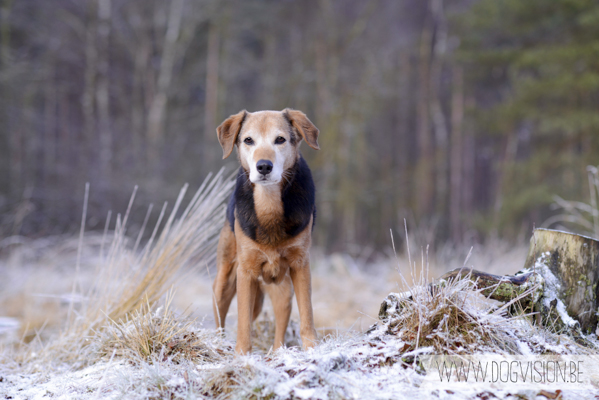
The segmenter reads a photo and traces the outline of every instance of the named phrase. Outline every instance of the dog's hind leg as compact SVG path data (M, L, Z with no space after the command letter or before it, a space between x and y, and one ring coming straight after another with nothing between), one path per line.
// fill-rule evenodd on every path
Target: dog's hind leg
M213 309L217 328L224 328L227 314L232 300L236 293L236 279L235 268L231 268L232 273L228 276L224 273L219 273L213 284L214 297L213 302Z
M224 329L225 325L226 316L232 300L236 293L236 244L234 235L227 223L222 230L218 245L217 256L217 264L218 268L217 275L213 284L213 308L216 327Z
M289 321L292 308L293 290L293 286L289 274L285 274L284 278L280 284L274 284L266 285L265 288L272 302L274 311L275 321L275 330L274 351L285 344L285 335Z
M224 328L227 314L232 300L236 293L236 274L235 272L236 268L230 268L229 274L220 272L224 270L220 270L213 284L214 297L213 302L213 309L217 328Z

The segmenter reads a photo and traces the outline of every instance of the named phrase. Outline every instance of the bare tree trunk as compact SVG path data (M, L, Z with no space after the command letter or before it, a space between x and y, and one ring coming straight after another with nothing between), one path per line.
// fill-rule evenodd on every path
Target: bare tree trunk
M206 80L206 97L205 106L204 129L204 134L209 143L216 142L216 125L218 98L218 83L220 44L220 34L218 25L215 21L211 21L209 30L208 41L207 69Z
M332 97L327 76L327 60L329 51L327 44L323 41L315 43L316 59L315 65L317 78L316 81L317 83L316 88L318 108L316 106L317 119L321 121L327 121L330 114L331 97Z
M3 0L0 9L1 17L0 34L0 38L2 45L0 52L0 57L2 61L2 66L7 66L10 58L10 40L11 34L9 18L11 13L12 8L13 0Z
M316 82L316 103L315 112L317 121L323 121L319 127L321 132L321 147L326 149L328 144L342 143L340 131L341 117L339 108L335 106L334 101L335 76L331 76L331 64L338 64L332 59L338 57L333 47L336 37L336 26L332 16L334 12L330 1L323 1L318 3L321 14L326 26L330 28L319 32L322 38L314 42ZM322 187L328 188L336 186L340 189L341 184L337 186L336 174L346 172L341 165L344 151L337 151L333 156L324 158L321 165L322 175ZM320 220L324 226L331 228L344 216L343 211L339 212L344 204L340 201L326 201L321 207L322 211ZM340 238L328 238L328 247L343 241L344 235ZM336 219L335 210L340 213L336 215L342 217ZM324 196L332 196L324 191ZM334 228L342 228L340 224Z
M164 134L166 111L168 96L168 90L171 83L177 48L176 43L179 35L183 13L184 0L171 0L169 10L169 17L163 47L156 91L154 95L150 106L147 125L148 149L148 163L154 170L154 174L158 173L159 169L159 148L162 143Z
M499 233L498 231L500 223L501 212L503 205L503 199L505 187L504 187L509 170L516 156L518 144L518 139L515 132L512 128L506 135L504 155L500 165L496 185L496 192L494 205L493 228Z
M462 192L463 156L462 151L463 147L462 132L462 127L464 111L463 76L462 68L456 65L453 69L452 103L451 128L451 145L450 192L450 214L451 234L453 242L460 242L462 239L462 223L461 218Z
M86 26L85 35L85 58L84 89L82 95L82 107L84 123L83 135L83 139L87 146L84 152L88 170L91 166L90 159L93 152L96 135L96 129L95 100L98 57L96 44L97 34L97 1L90 1L88 13L90 15L90 19Z
M431 11L435 26L434 33L435 40L433 46L430 75L431 82L430 86L431 90L431 117L435 134L436 148L436 155L435 159L436 167L436 211L441 214L445 214L447 211L446 206L447 202L448 160L448 135L447 119L443 110L441 97L442 91L442 76L444 61L447 45L447 27L444 10L443 0L431 0Z
M44 141L42 150L43 154L43 180L46 184L52 173L56 170L56 126L57 92L56 83L54 75L55 66L55 62L50 55L50 59L47 62L49 73L44 86L44 124L43 128L44 136Z
M98 131L100 147L99 160L102 179L101 185L107 190L111 182L112 169L111 163L112 159L112 134L110 126L109 79L109 45L111 25L110 21L111 13L111 0L98 0L98 19L97 40L98 68L96 91L96 100L98 116Z
M277 37L270 32L269 32L264 39L265 43L265 53L264 70L265 72L262 77L263 86L262 95L264 108L269 109L274 109L276 104L281 104L281 97L287 95L286 90L281 90L281 88L277 87L277 83L280 82L280 78L277 73L280 61L277 56Z
M476 152L476 144L474 136L469 125L464 125L463 130L464 130L463 141L464 145L463 158L463 176L462 187L463 185L461 200L462 209L468 213L473 213L475 210L475 197L474 193L475 189L475 172L476 162L475 158ZM464 104L466 110L475 106L475 101L472 96L466 96Z
M0 188L11 197L14 191L14 182L17 178L14 164L13 163L15 139L15 132L11 129L7 111L3 107L0 111L0 128L5 134L0 136L2 140L0 143L0 178ZM4 69L8 68L10 64L10 56L11 26L9 20L12 7L12 0L4 0L1 5L0 10L0 67ZM0 87L0 98L7 99L11 98L10 87L3 83Z
M146 148L147 144L144 140L145 124L145 116L147 93L149 89L146 85L147 80L148 68L150 63L151 51L151 45L148 35L141 34L141 43L133 50L134 54L134 67L132 93L131 115L132 135L132 145L130 149L130 154L133 160L137 160L140 165L137 166L136 171L140 172L148 169L146 154Z
M25 106L24 108L25 112L23 118L23 127L19 139L21 171L21 187L22 200L29 199L36 182L39 152L38 153L39 141L35 109L37 97L37 83L31 82L23 88L24 95L23 97Z
M432 33L428 15L423 26L420 41L419 64L419 85L417 111L417 126L419 158L417 176L417 194L418 198L417 207L420 216L425 215L432 211L434 191L433 144L430 129L430 111L429 107L430 99L430 69L431 55Z
M410 119L410 106L411 102L410 97L411 88L410 86L412 70L410 60L410 51L405 49L400 53L399 79L400 77L399 90L399 100L398 121L399 133L401 140L400 144L401 154L398 161L399 175L399 185L394 185L395 189L398 194L398 203L405 206L411 205L414 200L411 190L407 190L410 186L411 182L408 168L410 159L410 143L408 139L410 132L409 117Z

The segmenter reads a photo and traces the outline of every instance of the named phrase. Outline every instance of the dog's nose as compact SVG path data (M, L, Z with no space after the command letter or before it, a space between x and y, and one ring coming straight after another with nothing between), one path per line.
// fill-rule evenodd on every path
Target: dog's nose
M257 162L256 167L259 173L263 175L265 175L269 174L272 170L273 169L273 165L271 161L262 159Z

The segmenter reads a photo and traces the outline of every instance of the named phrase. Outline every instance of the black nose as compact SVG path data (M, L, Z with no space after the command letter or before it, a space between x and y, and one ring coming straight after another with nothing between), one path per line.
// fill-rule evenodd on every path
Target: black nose
M271 161L262 159L258 161L256 165L257 169L260 174L265 175L269 174L272 170L273 169L273 165Z

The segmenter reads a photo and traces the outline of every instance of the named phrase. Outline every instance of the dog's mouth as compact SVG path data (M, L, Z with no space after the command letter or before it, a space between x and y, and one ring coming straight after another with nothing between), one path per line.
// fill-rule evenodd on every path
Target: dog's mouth
M258 180L252 183L268 186L269 185L273 185L278 184L278 182L270 178L269 175L261 175Z

